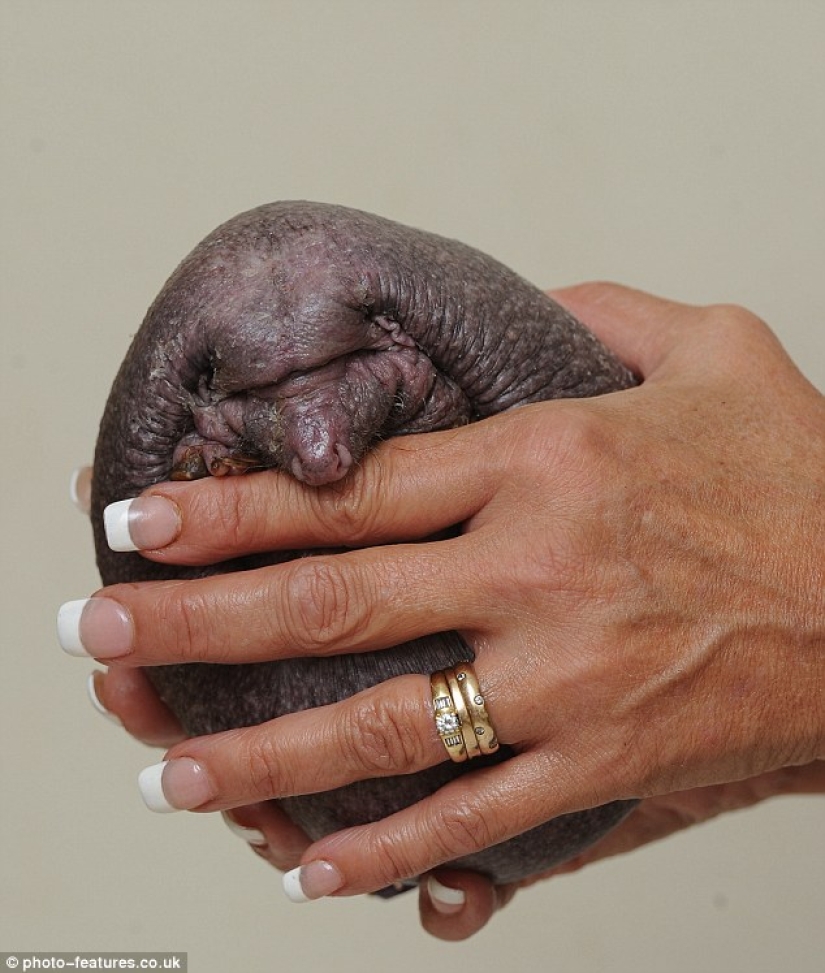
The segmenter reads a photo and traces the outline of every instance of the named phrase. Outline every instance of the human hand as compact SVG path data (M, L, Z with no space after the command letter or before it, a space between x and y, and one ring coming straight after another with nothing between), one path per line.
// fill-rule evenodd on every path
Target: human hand
M476 665L499 736L518 751L514 760L460 779L404 813L320 840L304 852L303 863L327 861L339 895L378 888L512 835L558 814L623 797L648 796L749 777L822 755L822 587L823 399L805 382L763 326L739 310L688 308L602 285L557 295L646 379L641 388L593 400L528 406L463 429L387 443L341 486L312 491L276 474L200 484L164 484L148 492L172 500L180 516L178 539L146 556L172 563L210 563L235 553L327 543L383 546L189 583L115 586L100 593L121 605L126 627L113 642L91 615L81 624L80 641L100 657L114 644L125 652L112 665L192 661L249 661L281 655L379 648L429 631L457 628L476 651ZM336 785L358 777L413 771L445 759L430 716L427 680L410 675L331 707L289 716L267 725L180 744L169 751L176 771L163 779L169 802L208 811ZM458 521L465 526L460 539L389 546L390 541L417 540ZM199 791L180 784L196 765Z
M452 869L439 869L420 884L419 906L422 925L432 936L451 941L466 939L480 930L519 890L548 879L568 874L613 856L627 853L720 815L752 806L775 796L825 793L825 761L816 761L805 766L784 768L742 781L712 785L646 799L639 804L623 822L584 853L547 872L518 883L497 887L480 875ZM173 718L159 703L153 688L138 669L116 668L107 673L96 672L94 699L138 738L156 746L165 736L170 745L183 737ZM246 841L255 853L283 872L297 865L310 841L271 801L223 812L232 830Z

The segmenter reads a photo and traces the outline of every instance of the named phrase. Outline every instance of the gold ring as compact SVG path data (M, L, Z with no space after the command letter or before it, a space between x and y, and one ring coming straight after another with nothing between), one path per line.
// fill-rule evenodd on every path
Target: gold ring
M469 663L461 663L452 668L434 672L430 677L436 728L451 760L461 762L486 754L494 753L499 747L497 735L490 720L475 672Z
M482 754L494 753L499 747L499 742L494 728L487 712L485 701L473 668L467 663L459 663L454 669L456 679L460 686L472 724L477 744Z
M453 669L449 668L442 671L450 689L456 713L460 721L461 729L469 759L480 755L480 748L476 738L474 727L461 686Z
M460 718L455 708L451 691L445 675L443 671L435 671L430 678L436 728L451 760L458 763L467 760L468 756L465 740L462 731Z

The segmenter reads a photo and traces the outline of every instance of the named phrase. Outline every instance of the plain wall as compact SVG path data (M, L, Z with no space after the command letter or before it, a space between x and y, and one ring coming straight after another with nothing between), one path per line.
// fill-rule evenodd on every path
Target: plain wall
M0 950L187 950L192 973L308 969L416 971L449 962L463 969L707 973L718 971L820 971L825 948L822 909L823 802L815 798L781 799L522 894L475 939L457 946L434 941L419 929L414 895L386 902L361 897L294 907L282 895L279 879L212 815L152 816L139 799L135 775L158 757L92 712L83 686L91 665L63 655L55 642L55 612L62 601L85 596L97 586L88 522L68 504L67 484L71 468L89 460L108 387L146 308L179 259L217 223L250 206L280 198L309 198L353 205L475 244L544 287L605 277L694 303L744 303L767 320L812 381L825 389L825 339L822 292L825 258L825 3L795 0L694 2L361 0L119 2L115 0L0 0L0 214L2 451L6 473L2 504L2 830Z

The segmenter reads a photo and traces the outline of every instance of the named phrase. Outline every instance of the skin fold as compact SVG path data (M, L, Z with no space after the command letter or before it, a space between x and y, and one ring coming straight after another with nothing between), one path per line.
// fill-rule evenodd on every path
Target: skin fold
M322 204L285 202L267 205L235 217L208 236L178 267L151 307L117 375L101 424L94 462L92 516L99 569L104 583L190 578L260 567L321 550L253 555L203 567L167 565L108 549L102 526L102 508L160 482L277 469L320 489L343 479L375 445L393 436L448 429L546 399L589 397L633 387L637 379L566 310L500 264L467 246L360 212ZM427 673L473 656L458 634L444 631L378 652L238 665L205 664L171 665L147 670L155 688L189 734L197 735L269 721L283 714L329 704L403 673ZM419 801L455 777L512 755L506 746L493 757L458 765L447 762L415 774L362 781L328 792L279 800L281 807L312 838L378 819ZM501 883L520 882L579 855L627 815L635 802L620 801L563 816L455 863Z

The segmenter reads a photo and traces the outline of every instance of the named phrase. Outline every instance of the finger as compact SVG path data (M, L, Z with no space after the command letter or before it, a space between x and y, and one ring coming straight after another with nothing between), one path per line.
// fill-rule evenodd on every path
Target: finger
M695 308L613 283L592 282L550 291L550 295L577 317L633 371L645 378L662 363L689 319L695 315Z
M101 700L103 682L105 677L105 673L99 670L94 670L89 675L87 679L87 695L94 709L101 715L115 725L123 727L123 725L119 717L114 713L107 709Z
M798 370L767 325L746 309L731 305L713 305L702 307L678 303L613 283L589 283L548 292L585 324L636 373L646 380L655 374L659 377L692 381L697 377L703 378L715 370L725 372L732 365L739 371L745 347L752 350L749 360L752 367L765 369L764 381L774 384L778 381L776 369L796 377Z
M187 741L169 750L164 761L143 772L140 788L148 805L156 810L219 810L271 799L331 790L359 780L402 775L425 769L445 760L447 754L436 732L428 677L411 675L399 677L335 704L289 714L264 724Z
M105 672L98 671L92 674L93 681L90 688L101 707L120 722L131 735L148 745L167 748L185 738L179 722L161 701L144 672L138 669L110 669Z
M439 543L385 547L301 559L264 568L194 580L114 585L92 598L65 604L59 612L58 633L61 645L69 654L134 665L153 665L180 662L244 663L307 655L325 655L390 647L434 632L481 626L490 610L489 586L475 542L470 535Z
M311 842L303 830L296 825L274 801L266 801L221 812L224 820L232 833L246 842L254 852L280 871L286 871L296 866L302 854Z
M486 925L495 912L511 900L516 890L515 886L496 886L487 878L474 872L444 869L440 869L421 879L419 889L419 911L423 928L435 937L447 941L460 941L470 937Z
M574 773L562 762L553 762L553 774L549 777L547 761L524 753L494 767L481 769L454 780L418 803L371 824L346 829L321 839L304 852L300 868L285 876L285 885L299 885L308 900L331 894L351 895L368 892L420 875L459 858L493 846L557 816L592 805L592 787L589 798L583 783L587 773Z
M117 550L140 550L150 560L180 564L212 564L242 554L334 546L352 547L425 538L467 519L485 504L501 477L497 440L506 434L495 426L481 435L474 425L460 429L406 437L381 444L341 482L321 487L309 487L282 473L267 470L252 475L158 484L134 501L120 501L107 508L105 519L110 544Z

